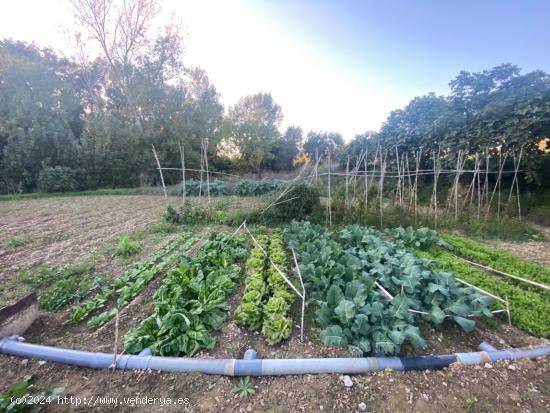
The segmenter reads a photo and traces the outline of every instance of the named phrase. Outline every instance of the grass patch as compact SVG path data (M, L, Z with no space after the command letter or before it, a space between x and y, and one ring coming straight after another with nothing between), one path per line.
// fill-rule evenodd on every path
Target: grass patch
M34 288L39 288L52 283L60 279L67 278L76 275L81 275L90 271L94 268L95 264L91 262L88 262L83 264L62 267L58 267L46 265L40 265L28 270L23 270L19 273L19 277L22 282Z
M4 244L7 249L13 249L22 246L26 244L27 240L25 237L21 236L14 236L7 239Z
M143 195L151 192L146 188L108 188L104 189L90 190L85 191L71 192L55 192L53 193L39 192L23 194L8 194L0 195L0 201L12 201L30 199L52 198L61 197L95 196L100 195Z
M114 255L124 257L126 257L137 254L141 251L142 245L137 241L131 238L129 235L125 234L120 237L115 248Z

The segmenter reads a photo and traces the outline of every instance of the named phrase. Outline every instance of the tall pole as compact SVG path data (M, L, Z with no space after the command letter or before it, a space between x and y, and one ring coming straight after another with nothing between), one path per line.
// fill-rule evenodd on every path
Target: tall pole
M168 204L166 187L164 182L162 170L158 156L156 151L154 145L152 145L152 149L158 168L160 176L162 186L164 194L165 202Z

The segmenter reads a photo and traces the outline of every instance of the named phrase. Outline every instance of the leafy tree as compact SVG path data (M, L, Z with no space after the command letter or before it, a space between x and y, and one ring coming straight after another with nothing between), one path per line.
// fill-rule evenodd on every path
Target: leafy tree
M300 152L299 146L302 141L302 129L297 126L289 126L282 137L275 142L271 151L273 159L272 164L272 169L276 171L284 171L282 170L290 171L293 167L293 162Z
M261 167L270 162L273 158L272 149L275 142L279 137L279 132L278 127L282 119L282 114L281 107L275 103L270 93L259 93L255 95L247 96L239 100L237 104L230 108L229 113L230 140L239 153L242 167L247 170L251 170L260 172Z
M308 135L303 147L304 152L313 160L315 160L317 155L320 157L326 155L329 148L333 157L337 151L344 143L342 136L338 133L320 132L316 132L310 131Z
M72 166L83 125L81 117L81 103L71 82L73 67L69 61L57 57L51 50L38 48L24 43L5 40L0 42L0 153L1 185L0 192L32 191L37 188L38 177L44 160L51 166L59 165Z

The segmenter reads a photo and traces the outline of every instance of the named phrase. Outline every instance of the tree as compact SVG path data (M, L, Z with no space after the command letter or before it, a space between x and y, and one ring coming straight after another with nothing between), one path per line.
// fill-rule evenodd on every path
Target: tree
M230 140L238 151L240 156L241 163L244 169L260 172L262 167L269 163L273 158L272 149L276 139L280 136L278 128L282 119L282 114L281 107L275 103L270 93L258 93L258 94L245 97L241 99L229 110L230 130Z
M337 151L344 143L342 136L338 133L320 132L314 132L312 131L308 133L306 141L303 147L304 152L308 155L310 159L315 160L317 155L320 157L327 155L329 148L331 152L331 156L335 155Z
M293 162L300 152L299 146L302 141L302 129L297 126L289 126L283 135L280 139L276 140L271 151L273 159L272 164L272 169L276 171L291 171L293 167Z
M5 40L0 42L0 158L1 182L0 192L31 191L36 190L40 168L59 165L69 167L74 167L76 150L83 126L80 101L71 82L74 68L68 60L58 58L50 49L41 49L24 43Z

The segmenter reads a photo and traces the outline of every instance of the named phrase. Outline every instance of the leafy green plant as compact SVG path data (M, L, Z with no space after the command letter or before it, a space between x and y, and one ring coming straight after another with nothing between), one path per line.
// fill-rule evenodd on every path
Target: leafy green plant
M492 298L478 294L472 287L464 288L451 274L431 269L431 261L417 258L405 248L403 241L394 241L383 238L382 233L376 229L350 225L333 234L325 228L305 222L292 222L286 230L289 246L295 249L300 258L300 267L310 300L317 305L316 319L322 328L321 341L328 345L347 347L353 354L360 355L371 352L388 354L400 351L400 347L405 341L421 348L427 346L417 325L422 317L435 324L440 324L447 318L452 319L466 331L471 331L475 324L469 317L476 316L493 316L488 307L495 302Z
M128 234L123 234L119 239L115 250L113 255L119 256L128 257L126 256L134 255L140 252L142 248L141 244L137 241L132 239Z
M249 376L239 378L238 382L232 390L232 394L236 394L242 399L254 395L256 391Z
M221 328L225 318L225 314L229 307L226 298L235 288L234 280L239 276L241 269L237 263L246 257L247 251L243 247L244 239L238 236L232 237L226 233L215 235L202 247L195 258L181 257L178 268L171 269L164 279L163 284L156 292L154 298L154 313L142 322L138 327L131 330L125 335L125 348L130 353L136 353L148 347L157 355L167 356L194 355L198 350L214 348L215 340L208 332Z
M233 342L229 342L226 346L227 349L233 351L238 349L238 345L237 344Z
M502 250L495 249L476 241L462 237L447 235L442 235L441 238L449 243L457 254L465 258L480 264L505 272L545 284L550 285L550 269L543 266L520 258Z
M5 247L9 249L13 249L26 244L27 240L25 237L21 236L15 236L8 238L5 242Z
M20 399L25 397L29 400L43 400L49 403L54 402L63 393L64 389L63 387L51 388L37 394L32 394L33 384L31 384L32 376L26 375L19 381L11 385L5 393L0 395L0 412L14 413L38 412L41 410L38 404L17 403L11 399Z
M435 247L427 251L416 251L417 256L437 261L437 265L441 270L452 272L462 279L498 296L509 299L510 304L512 321L519 328L529 333L546 338L550 338L550 301L539 293L540 290L526 290L519 285L517 285L473 267L448 252Z
M245 291L241 303L235 312L236 323L253 329L261 329L262 334L266 337L268 344L273 345L289 337L292 329L292 321L289 315L290 307L295 296L289 292L285 282L272 264L272 261L284 273L288 272L284 250L283 234L279 231L275 231L269 236L261 234L256 237L259 245L255 246L247 263L247 277L245 281Z
M104 307L108 299L114 295L118 295L117 304L119 309L124 307L143 291L157 275L173 265L181 255L197 242L198 238L190 235L190 233L184 233L153 254L144 261L126 272L118 278L113 281L110 286L102 286L100 290L97 294L80 305L73 307L70 317L71 320L76 322L84 319L98 309ZM110 320L113 316L112 310L107 310L95 317L90 326L100 326Z
M52 311L56 311L67 305L75 303L84 297L89 293L92 284L92 280L86 277L81 277L74 276L57 281L45 290L39 297L39 303L42 308Z
M95 327L100 326L104 324L108 321L115 317L118 312L118 308L114 308L103 312L98 315L91 318L90 319L87 324L90 326Z

